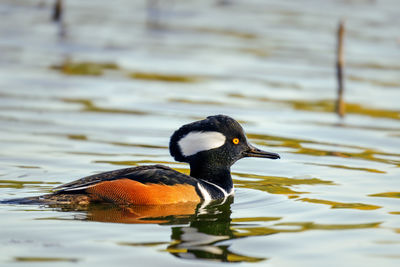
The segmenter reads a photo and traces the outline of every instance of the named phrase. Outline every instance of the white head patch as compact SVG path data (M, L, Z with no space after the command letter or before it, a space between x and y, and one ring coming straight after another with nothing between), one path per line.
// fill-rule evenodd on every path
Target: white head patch
M194 131L189 133L180 140L179 140L178 144L183 155L187 157L195 154L199 152L212 149L217 148L225 144L226 137L222 133L214 131L202 132Z

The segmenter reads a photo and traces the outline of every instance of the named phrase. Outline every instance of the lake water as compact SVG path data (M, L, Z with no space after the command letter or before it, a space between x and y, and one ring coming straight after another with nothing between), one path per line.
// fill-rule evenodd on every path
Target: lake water
M244 266L400 266L400 7L397 0L267 1L95 1L68 0L64 2L65 11L62 24L51 22L53 1L27 1L3 0L0 5L0 199L41 195L49 192L53 187L94 173L132 166L159 163L187 172L188 165L174 162L168 151L169 136L181 125L215 114L230 115L241 122L251 142L263 149L280 153L282 160L244 159L232 166L236 196L225 203L215 203L196 212L193 206L120 208L100 205L87 207L55 207L28 205L0 205L0 266L57 266L148 266L219 265L223 262L238 263ZM335 67L336 27L342 17L346 22L345 57L347 115L341 120L333 111L336 92Z

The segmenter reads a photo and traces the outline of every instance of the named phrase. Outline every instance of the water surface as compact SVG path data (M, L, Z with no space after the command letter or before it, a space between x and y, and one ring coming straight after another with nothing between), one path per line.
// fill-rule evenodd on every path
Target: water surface
M65 266L74 264L103 266L136 264L153 266L218 265L222 262L238 262L242 265L307 266L398 266L400 262L400 80L399 6L396 0L366 1L324 1L324 6L318 1L161 1L153 7L143 1L65 1L65 15L61 24L51 22L51 1L10 1L1 2L0 47L0 199L46 194L55 186L87 175L124 167L160 163L187 173L188 165L173 162L167 148L170 135L181 125L214 114L230 115L241 122L251 142L263 149L280 153L282 160L244 159L235 164L232 170L236 190L234 199L205 206L153 207L116 207L108 205L68 207L13 205L0 205L0 265L11 266L15 264ZM340 18L346 18L346 84L347 116L341 120L333 113L335 93L335 32Z

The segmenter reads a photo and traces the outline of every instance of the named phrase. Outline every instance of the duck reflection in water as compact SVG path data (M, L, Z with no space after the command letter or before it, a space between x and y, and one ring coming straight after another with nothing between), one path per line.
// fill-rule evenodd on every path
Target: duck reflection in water
M226 262L255 262L264 260L267 258L258 258L237 254L229 250L229 240L238 238L231 229L231 205L233 202L233 197L229 197L223 200L214 201L209 203L185 203L181 205L135 206L125 206L125 207L110 205L92 205L80 207L72 209L79 212L74 219L100 222L134 224L153 223L164 225L171 225L171 241L165 250L175 256L180 258L191 259L198 259ZM64 211L71 211L71 207L51 206ZM137 246L141 244L129 243L127 245Z

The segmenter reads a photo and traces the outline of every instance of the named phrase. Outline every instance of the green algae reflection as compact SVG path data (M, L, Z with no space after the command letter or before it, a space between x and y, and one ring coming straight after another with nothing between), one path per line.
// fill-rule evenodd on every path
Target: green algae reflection
M16 257L15 256L14 261L19 262L27 262L36 263L43 262L41 263L58 262L71 262L75 263L79 261L80 260L76 258L72 258L48 257Z
M185 83L192 83L204 79L193 75L173 74L151 72L137 71L128 73L128 71L120 68L117 64L110 62L92 62L86 61L78 62L74 62L70 60L66 60L58 65L54 65L49 68L55 70L56 70L66 75L91 76L101 76L107 71L113 70L114 71L118 71L124 75L126 75L130 78L138 80L158 81L162 82Z
M333 185L333 182L323 180L316 178L297 179L284 177L267 176L247 174L237 173L232 173L236 176L247 178L252 178L252 180L242 179L234 179L235 186L239 188L247 188L254 189L267 192L273 194L296 194L307 193L292 190L289 186L298 185L319 185L317 184Z
M117 70L120 68L114 63L106 63L84 62L73 62L69 60L67 60L62 63L63 64L51 66L51 69L57 70L67 75L79 75L98 76L103 75L105 69L106 70Z
M46 185L44 184L51 185L55 185L60 183L54 182L45 182L47 183L40 181L25 181L5 180L0 180L0 188L9 188L20 189L29 187L30 188L42 188L44 187L39 185Z
M326 112L333 113L335 109L335 104L334 100L327 99L325 100L289 100L273 99L260 96L248 96L238 93L232 93L227 95L230 97L237 98L244 98L249 99L253 101L264 102L269 102L283 104L291 106L293 109L298 110L314 112ZM393 119L400 120L400 110L394 110L373 108L367 107L359 104L346 102L346 113L353 114L362 115L372 117Z
M385 163L385 164L400 165L400 160L389 159L383 157L396 157L400 158L400 154L394 153L388 153L364 147L340 144L336 143L320 142L309 140L266 135L249 133L247 135L255 144L273 147L285 147L291 149L291 153L308 155L313 156L329 156L347 158L354 158L369 161ZM385 173L384 171L370 168L363 168L330 164L326 164L325 166L329 167L363 171L378 173ZM316 145L328 146L332 147L332 150L320 149L313 147L307 147L307 144ZM341 151L337 148L360 150L356 152ZM318 165L314 163L307 163L310 164Z
M385 192L383 193L372 194L368 196L375 197L379 197L396 198L400 198L400 192Z
M319 166L323 166L335 168L350 170L363 171L375 173L379 173L383 174L387 172L375 169L370 168L354 167L347 166L334 164L329 164L311 163L307 163L305 164Z
M235 177L236 176L247 178L252 178L251 180L243 179L234 179L235 186L239 188L248 188L267 192L271 194L280 194L289 195L290 198L295 198L299 201L317 204L323 204L328 205L335 209L346 209L369 210L374 210L382 207L374 205L369 204L359 203L345 203L336 201L332 201L320 199L306 198L299 198L298 194L304 194L309 192L296 191L290 188L291 186L298 185L317 185L321 184L330 185L334 185L333 181L328 181L315 178L298 179L283 177L266 176L246 174L234 173Z
M129 77L135 79L142 80L157 81L164 82L185 83L190 83L197 82L200 78L198 77L185 75L171 74L152 73L148 72L134 72L130 74L129 73Z
M257 226L251 227L247 226L233 225L232 230L234 233L235 237L261 236L274 234L285 233L295 233L313 230L348 230L359 229L378 228L382 223L378 222L359 224L319 224L312 222L280 222L282 223L277 223L270 226Z
M146 112L135 110L120 109L116 108L111 108L101 107L95 104L92 100L86 99L65 98L61 100L66 103L71 103L80 104L82 107L81 111L86 112L108 113L128 114L139 115L143 115L147 114Z
M360 203L346 203L334 201L325 200L319 199L306 198L302 198L297 200L311 203L318 204L322 204L329 205L334 209L349 209L368 210L373 210L381 208L380 206L368 204Z

